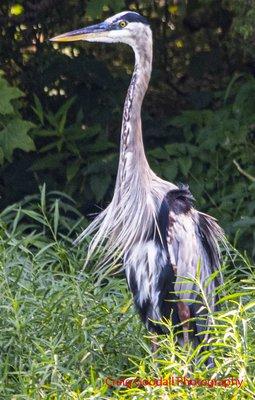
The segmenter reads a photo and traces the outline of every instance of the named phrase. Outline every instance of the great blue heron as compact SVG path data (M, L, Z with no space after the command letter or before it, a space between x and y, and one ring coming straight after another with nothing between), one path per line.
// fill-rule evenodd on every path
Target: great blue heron
M164 326L158 322L162 320L172 318L173 324L183 323L183 332L180 336L181 343L191 340L196 343L198 335L210 322L210 315L215 309L215 289L218 283L218 278L210 279L210 275L219 269L220 261L219 242L224 240L224 234L213 217L197 211L193 207L193 198L187 186L177 186L158 177L151 169L146 158L143 143L141 121L141 106L151 76L152 60L152 33L148 21L138 13L127 11L113 16L98 24L59 35L51 40L55 42L67 42L81 40L92 42L114 43L121 42L131 46L135 54L135 66L125 102L122 122L119 165L113 199L106 209L99 214L78 239L82 239L93 233L93 238L89 246L87 260L95 253L101 252L101 270L105 269L110 259L122 259L128 284L132 292L136 308L149 331L160 334L165 332ZM202 291L206 297L206 312L197 300ZM195 317L195 321L191 326L187 320L191 317ZM200 272L200 284L196 283L198 268ZM205 319L204 323L201 314Z

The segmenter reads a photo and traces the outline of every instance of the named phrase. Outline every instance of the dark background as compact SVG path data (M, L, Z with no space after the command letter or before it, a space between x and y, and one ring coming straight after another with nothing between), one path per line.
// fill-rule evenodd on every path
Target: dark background
M83 214L97 211L97 205L105 206L111 197L117 169L119 137L123 102L133 67L133 52L124 45L112 45L81 43L52 45L48 39L58 34L97 22L117 12L127 9L138 11L149 19L154 35L154 67L151 83L143 107L143 121L144 141L151 166L162 177L171 181L188 183L196 199L198 208L217 217L233 242L250 255L255 255L255 151L255 37L254 32L255 0L202 0L172 1L72 0L0 1L0 68L3 73L0 77L0 209L38 191L38 186L45 182L48 190L59 190L72 196Z

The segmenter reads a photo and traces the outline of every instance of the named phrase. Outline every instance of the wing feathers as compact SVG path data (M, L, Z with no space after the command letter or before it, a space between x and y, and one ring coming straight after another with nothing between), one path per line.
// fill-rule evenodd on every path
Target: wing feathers
M169 209L167 232L167 243L170 260L173 266L176 266L177 276L175 287L175 291L179 293L180 299L193 300L196 296L195 290L199 291L193 281L197 277L198 267L200 271L200 281L204 283L211 274L220 267L220 255L219 242L224 241L224 234L214 218L195 210L192 205L194 199L187 186L181 186L179 190L172 190L167 194L166 199ZM220 280L217 282L212 281L205 289L209 297L216 284L220 283Z

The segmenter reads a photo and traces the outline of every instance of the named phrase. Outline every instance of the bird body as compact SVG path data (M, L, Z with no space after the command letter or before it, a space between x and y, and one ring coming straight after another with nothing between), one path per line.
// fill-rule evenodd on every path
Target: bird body
M152 65L152 32L146 19L137 13L125 11L107 19L103 23L64 34L52 39L54 41L71 41L79 39L88 41L109 43L122 42L131 46L135 54L135 65L134 70L124 105L121 134L119 163L113 199L106 209L99 214L77 240L83 239L89 235L94 235L90 243L87 257L88 261L94 253L101 253L101 272L106 270L110 260L122 260L129 287L133 294L134 302L142 320L150 331L163 334L166 329L158 322L171 317L174 325L185 322L191 317L198 317L191 333L184 332L183 337L186 342L190 335L195 342L195 337L210 321L210 315L215 309L215 296L214 291L217 284L217 279L209 279L210 275L219 268L220 262L219 242L224 240L224 233L213 218L194 209L192 196L187 186L177 186L160 178L151 170L146 157L143 144L141 117L141 106L150 80ZM207 298L205 311L201 311L202 300L199 306L196 302L201 294L202 290ZM201 286L194 282L199 269ZM201 314L206 315L206 323L201 322ZM186 331L191 327L186 324Z

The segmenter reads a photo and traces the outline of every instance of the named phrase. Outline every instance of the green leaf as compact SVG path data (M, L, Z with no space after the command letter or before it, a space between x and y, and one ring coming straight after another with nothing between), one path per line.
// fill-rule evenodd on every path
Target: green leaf
M101 152L112 149L116 147L116 145L112 143L105 139L101 139L103 138L99 139L93 144L86 146L86 150L90 153L96 153Z
M3 150L0 146L0 165L2 165L4 161L4 155Z
M156 148L154 149L149 151L148 154L153 157L160 160L168 160L169 158L169 156L167 152L162 148Z
M32 133L34 135L32 136L43 137L52 137L57 136L57 134L56 130L37 129L34 129Z
M54 154L50 154L35 161L29 169L29 170L34 171L51 170L53 169L62 167L61 161L65 160L69 157L69 153L64 153Z
M41 189L41 208L43 212L45 212L46 206L46 184L44 183Z
M108 189L111 182L111 176L109 175L95 175L90 178L90 182L91 188L95 196L97 202L101 201L106 193Z
M173 143L165 145L165 149L168 154L172 156L178 156L180 154L185 154L186 152L186 147L185 143Z
M57 150L58 148L58 144L59 140L55 140L57 141L54 141L40 148L39 153L48 153L52 150Z
M171 161L171 162L163 164L162 167L162 173L164 178L171 181L175 179L177 175L178 170L176 162Z
M42 105L38 97L34 94L34 99L35 107L32 107L33 110L39 119L39 120L43 126L44 120L44 115Z
M5 158L9 161L11 161L12 156L14 149L21 149L27 152L35 150L35 146L33 141L29 135L27 134L30 129L34 126L31 122L26 121L22 121L22 120L18 118L14 118L14 119L10 121L4 129L0 131L0 145L2 148Z
M21 91L17 88L9 86L7 81L2 77L0 75L0 114L7 115L5 114L10 114L14 113L14 109L11 103L11 101L20 97L23 96L23 92Z
M75 101L76 97L74 95L73 97L64 102L62 106L60 107L55 115L55 118L60 121L64 115L66 116L69 110Z
M59 121L58 126L58 131L62 136L65 126L68 112L70 108L73 104L75 100L75 97L72 97L72 98L68 100L62 105L58 111L55 116L56 120L58 120Z
M245 311L246 311L252 308L255 308L255 301L252 301L250 302L243 307Z
M122 10L126 3L122 0L90 0L87 7L87 15L93 19L101 17L104 7L109 8L113 10L114 12L118 12Z
M125 6L125 2L122 0L108 0L108 6L112 9L113 9L114 12L118 12L122 10Z
M58 228L59 222L59 199L57 199L55 200L54 209L54 233L56 237L57 235Z
M22 210L22 213L26 215L35 220L43 225L47 226L47 223L41 215L36 212L32 210Z
M192 163L192 162L191 158L187 157L181 157L183 158L179 158L178 160L181 172L182 172L182 174L186 176L188 173L191 167Z
M87 7L87 15L93 19L100 17L102 13L104 5L107 5L107 1L105 0L90 0Z
M77 163L70 164L67 166L66 173L67 180L68 182L72 180L76 175L78 172L80 168L80 162L75 162Z

